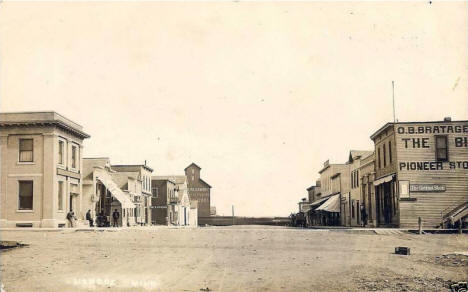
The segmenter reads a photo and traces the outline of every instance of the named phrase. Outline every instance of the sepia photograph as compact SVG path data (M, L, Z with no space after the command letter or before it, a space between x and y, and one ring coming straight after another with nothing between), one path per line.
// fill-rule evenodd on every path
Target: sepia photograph
M468 292L468 1L275 1L271 0L201 1L24 1L0 0L0 292L114 291L119 292L201 292L392 291Z

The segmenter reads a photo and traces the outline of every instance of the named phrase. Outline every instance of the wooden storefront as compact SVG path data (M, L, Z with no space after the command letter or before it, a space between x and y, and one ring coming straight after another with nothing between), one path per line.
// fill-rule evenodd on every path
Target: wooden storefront
M376 181L392 175L391 181L386 180L380 184L374 182L376 195L378 225L383 226L387 225L408 228L417 228L419 216L426 228L435 228L441 224L445 215L468 201L468 121L452 121L447 118L443 121L427 122L412 122L388 123L371 136L375 144Z

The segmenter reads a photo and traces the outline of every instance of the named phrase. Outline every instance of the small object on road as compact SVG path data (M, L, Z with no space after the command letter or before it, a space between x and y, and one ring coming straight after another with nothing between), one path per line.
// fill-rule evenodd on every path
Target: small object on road
M205 292L213 291L208 287L204 288L201 288L200 291L207 291Z
M19 242L15 241L0 241L0 249L10 249L20 247L27 246L27 244L23 244Z
M395 254L408 255L410 255L410 248L408 247L395 247Z
M464 292L468 290L467 282L457 282L459 283L455 283L450 286L452 292Z

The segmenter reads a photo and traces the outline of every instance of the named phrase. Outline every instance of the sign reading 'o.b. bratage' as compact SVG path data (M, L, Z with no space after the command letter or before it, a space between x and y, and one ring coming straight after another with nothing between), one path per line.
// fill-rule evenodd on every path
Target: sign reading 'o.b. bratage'
M445 192L446 190L446 186L442 184L410 184L410 192Z
M438 125L416 126L401 126L397 127L397 133L400 134L439 134L462 133L468 133L468 124L463 125Z

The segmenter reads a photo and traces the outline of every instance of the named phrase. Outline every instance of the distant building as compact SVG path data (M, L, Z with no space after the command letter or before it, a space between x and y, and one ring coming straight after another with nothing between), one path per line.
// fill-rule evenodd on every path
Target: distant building
M321 204L317 203L320 202L321 198L321 183L320 179L318 179L315 184L307 188L309 207L309 209L306 216L307 224L309 226L321 225L320 220L320 216L319 212L314 212L314 209L318 207Z
M211 206L210 209L210 215L212 216L216 216L217 215L216 208L215 206Z
M299 203L298 202L299 212L306 213L309 211L310 207L309 200L308 202L306 198L302 198L300 202Z
M188 189L190 201L197 201L198 207L198 217L206 217L210 216L210 192L211 186L200 178L200 172L201 168L193 162L192 164L185 168L185 174L188 180Z
M448 117L442 121L422 122L407 122L387 123L371 136L375 146L375 179L373 183L375 187L376 206L376 226L392 226L410 228L418 227L418 218L422 218L423 226L430 228L459 224L460 220L465 221L468 215L468 121L453 121Z
M19 112L17 113L0 113L1 178L0 199L0 227L60 227L69 225L66 218L68 211L73 210L78 220L78 225L83 224L85 211L82 206L82 172L83 140L90 137L81 126L59 114L54 112Z
M321 188L320 190L321 184L320 179L316 181L315 185L311 186L308 189L307 187L308 197L308 201L311 203L320 198L321 194Z

